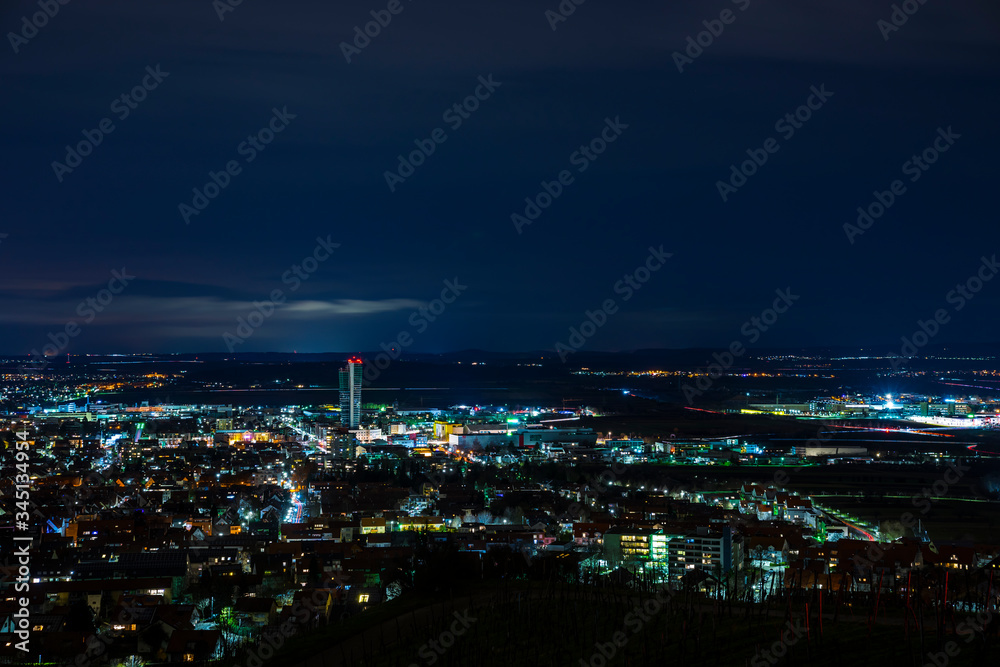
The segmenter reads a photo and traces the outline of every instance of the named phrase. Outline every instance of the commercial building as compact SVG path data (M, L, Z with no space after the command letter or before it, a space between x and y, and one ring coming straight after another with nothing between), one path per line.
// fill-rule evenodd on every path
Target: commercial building
M454 424L448 437L449 445L460 449L479 450L489 446L512 445L522 450L541 451L552 445L575 445L593 447L597 440L597 435L591 428L525 428L514 430L494 425L485 425L469 428Z
M678 581L693 572L698 571L718 577L725 573L742 569L743 560L742 541L734 539L732 529L728 526L724 525L716 528L700 527L693 533L671 539L668 546L669 572L672 580Z
M699 527L693 532L680 532L658 529L614 528L605 532L603 538L603 562L610 568L622 566L655 573L660 581L679 582L691 574L700 573L717 579L729 572L741 573L743 563L743 550L741 538L734 537L732 529L727 524L716 527Z
M359 427L361 415L361 397L363 374L363 364L361 359L357 357L348 358L347 366L339 370L339 397L341 421L344 426L353 429Z
M654 538L660 531L645 529L614 528L605 532L603 540L605 557L610 564L624 564L649 561L651 552L651 544Z

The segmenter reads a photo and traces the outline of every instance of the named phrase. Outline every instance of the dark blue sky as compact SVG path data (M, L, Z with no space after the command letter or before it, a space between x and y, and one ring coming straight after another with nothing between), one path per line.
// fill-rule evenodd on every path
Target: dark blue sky
M285 299L235 350L372 350L409 332L412 351L552 349L608 298L617 310L586 344L588 350L725 346L745 338L740 327L773 303L776 289L790 288L801 298L758 340L757 345L880 345L888 349L942 307L952 315L935 342L995 342L1000 282L990 282L958 312L947 296L998 250L995 195L1000 138L995 118L1000 102L1000 7L988 0L928 1L886 40L876 22L890 19L892 3L851 0L644 2L587 1L553 31L545 14L559 2L402 2L403 10L347 64L340 45L388 2L244 1L220 21L212 1L72 0L26 41L12 37L39 8L36 2L10 1L0 9L4 177L0 350L28 354L76 322L63 351L225 351L224 336L277 288ZM843 227L897 178L907 187L885 214L851 244ZM560 196L519 234L510 218L564 169L574 176ZM716 183L773 136L780 148L724 202ZM448 138L392 192L384 174L438 127ZM178 208L231 160L240 172L188 225ZM672 55L726 8L732 21L681 74ZM107 117L115 129L60 182L52 166ZM661 246L673 255L627 302L614 285ZM960 136L915 183L902 169L948 126ZM269 124L276 107L296 116L250 163L239 144ZM608 117L629 126L581 173L573 152L600 135ZM833 93L787 140L774 123L806 102L814 85ZM491 76L500 85L455 129L442 114ZM296 289L288 271L313 254L319 236L341 245ZM120 98L157 66L168 74L123 120ZM86 305L122 267L136 276L99 312ZM433 323L419 315L455 277L465 288Z

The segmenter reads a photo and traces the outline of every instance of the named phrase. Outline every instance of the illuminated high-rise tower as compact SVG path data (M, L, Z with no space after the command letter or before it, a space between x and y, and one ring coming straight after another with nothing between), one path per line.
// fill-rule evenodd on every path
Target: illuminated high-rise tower
M341 415L341 423L349 428L356 428L360 425L361 409L361 396L363 373L363 361L357 357L350 357L347 362L347 366L339 370L339 399Z

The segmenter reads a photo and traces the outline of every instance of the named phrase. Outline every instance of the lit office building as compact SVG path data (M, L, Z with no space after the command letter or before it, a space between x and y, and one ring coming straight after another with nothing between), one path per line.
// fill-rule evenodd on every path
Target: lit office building
M353 429L359 427L361 415L361 399L363 364L361 359L357 357L348 358L347 366L339 370L339 397L341 421L344 426Z

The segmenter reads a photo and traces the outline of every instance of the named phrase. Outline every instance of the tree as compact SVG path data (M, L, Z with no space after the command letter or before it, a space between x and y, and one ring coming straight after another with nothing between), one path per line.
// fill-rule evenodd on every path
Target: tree
M525 516L521 506L515 506L513 507L508 507L504 512L504 518L513 524L523 524L525 521Z
M70 603L65 622L65 630L71 632L80 632L88 634L94 633L95 625L93 621L94 613L90 606L83 599Z
M145 667L146 661L142 658L136 655L132 655L114 663L113 667Z
M321 573L322 567L315 553L310 556L307 566L308 566L308 574L307 581L311 586L315 586L319 584L321 580Z
M882 541L892 542L904 536L906 530L904 524L900 521L891 520L882 522L879 526L879 536Z

